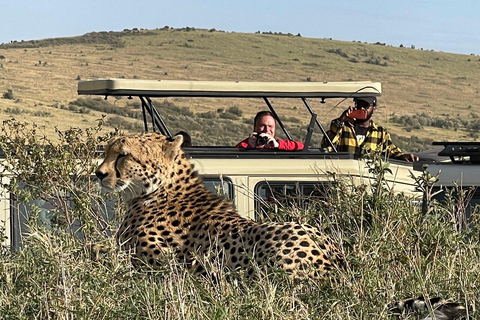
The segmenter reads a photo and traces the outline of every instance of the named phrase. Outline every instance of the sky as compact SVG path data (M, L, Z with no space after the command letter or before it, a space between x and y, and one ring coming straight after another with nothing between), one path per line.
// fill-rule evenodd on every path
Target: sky
M358 41L373 43L379 42L395 46L402 44L409 47L413 45L418 49L480 55L480 0L474 0L385 0L381 1L365 0L361 1L341 0L279 0L275 1L253 0L234 1L222 0L175 1L149 0L49 0L45 1L31 0L18 0L14 1L0 0L0 43L82 35L94 31L118 31L135 28L153 29L168 26L176 28L190 27L252 33L257 31L290 33L312 38L331 38L335 40Z

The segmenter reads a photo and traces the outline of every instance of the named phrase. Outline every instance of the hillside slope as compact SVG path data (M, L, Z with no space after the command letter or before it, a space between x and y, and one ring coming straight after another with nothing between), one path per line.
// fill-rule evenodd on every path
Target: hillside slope
M228 33L214 30L176 29L166 27L162 29L91 33L79 37L20 42L0 45L0 98L0 119L15 118L39 124L47 134L53 132L54 128L83 127L93 126L101 114L113 108L101 107L91 108L88 101L77 101L76 89L78 79L111 78L267 81L332 81L369 80L382 82L383 92L375 118L377 122L385 124L399 138L399 144L409 149L428 148L420 143L409 145L408 138L413 137L420 141L443 140L478 140L480 88L480 57L364 43L305 38L293 35ZM202 99L192 100L170 99L156 101L167 108L160 111L170 115L171 130L190 130L198 141L210 143L233 143L250 130L252 114L265 107L261 101L253 100L241 105L239 101ZM108 98L108 106L125 110L108 116L107 123L128 130L141 130L138 119L130 113L138 111L138 103L129 100ZM299 102L276 103L293 128L293 133L301 131L301 123L307 123L306 115L301 113ZM339 115L349 102L345 102L335 108L337 101L327 101L326 105L314 101L312 105L324 125Z

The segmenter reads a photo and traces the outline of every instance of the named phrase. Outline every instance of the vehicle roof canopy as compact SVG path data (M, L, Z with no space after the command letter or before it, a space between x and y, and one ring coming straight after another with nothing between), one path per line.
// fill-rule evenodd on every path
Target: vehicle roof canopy
M87 80L78 82L78 95L130 96L167 97L177 96L186 97L240 97L244 98L267 97L300 98L344 98L364 96L379 96L381 92L381 84L377 82L363 81L356 82L352 81L348 82L254 82L232 81L197 81L163 80L117 79L110 79Z
M148 114L151 119L153 131L159 130L163 134L169 137L172 136L166 124L151 100L156 97L207 97L230 98L262 98L265 102L288 139L293 140L268 98L301 98L311 117L304 143L304 149L308 150L311 137L316 124L333 150L337 151L309 104L306 98L322 98L322 103L325 98L340 98L344 99L365 96L381 96L381 84L377 82L365 81L333 82L252 82L230 81L197 81L163 80L117 79L99 79L93 80L78 81L78 95L123 96L138 96L142 103L143 116L145 131L148 131Z

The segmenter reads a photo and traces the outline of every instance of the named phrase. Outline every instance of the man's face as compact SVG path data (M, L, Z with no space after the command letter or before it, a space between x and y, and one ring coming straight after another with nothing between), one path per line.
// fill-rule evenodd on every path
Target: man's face
M275 136L275 121L273 117L268 115L258 118L255 124L254 131L260 133L266 133L273 137Z
M356 103L356 109L360 110L362 109L366 111L367 112L367 116L365 120L363 121L369 121L371 118L374 112L374 108L373 104L369 104L369 103L362 100L357 100Z

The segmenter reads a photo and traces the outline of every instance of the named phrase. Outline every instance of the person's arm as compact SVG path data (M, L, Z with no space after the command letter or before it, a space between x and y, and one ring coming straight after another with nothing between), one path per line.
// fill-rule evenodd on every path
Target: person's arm
M243 140L236 145L236 148L245 148L252 149L256 148L256 144L257 136L255 132L251 132L253 133L250 133L249 137Z
M328 131L326 133L329 138L334 146L338 145L338 141L341 135L341 133L346 121L349 121L348 115L354 110L351 106L345 110L340 117L331 121L330 127ZM333 151L333 150L325 137L322 139L321 146L323 148L328 148L329 152Z
M279 144L278 149L281 150L289 151L302 150L304 149L304 145L303 143L298 141L284 140L277 140Z
M406 154L398 147L394 144L389 133L385 130L384 135L384 150L388 155L389 157L409 162L413 162L418 161L418 157L412 154Z
M248 138L244 140L243 140L236 145L236 148L249 148L248 142Z

